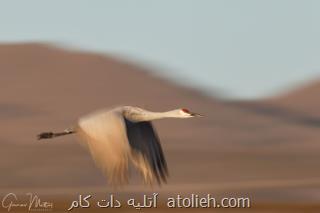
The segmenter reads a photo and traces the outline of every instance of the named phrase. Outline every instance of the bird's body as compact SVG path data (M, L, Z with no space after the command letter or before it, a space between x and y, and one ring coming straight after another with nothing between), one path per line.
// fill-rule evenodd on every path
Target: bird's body
M113 184L123 184L128 182L128 169L130 161L141 173L145 182L151 184L156 181L159 183L165 182L168 175L168 171L166 161L161 146L159 138L151 123L151 120L166 118L187 118L196 116L196 113L192 113L185 109L179 109L166 112L152 112L136 107L126 106L122 106L107 110L101 110L90 114L80 118L76 126L72 129L68 129L61 133L56 133L48 132L42 133L37 137L40 139L50 138L74 133L78 133L82 138L85 145L89 150L96 164L108 178L108 181Z

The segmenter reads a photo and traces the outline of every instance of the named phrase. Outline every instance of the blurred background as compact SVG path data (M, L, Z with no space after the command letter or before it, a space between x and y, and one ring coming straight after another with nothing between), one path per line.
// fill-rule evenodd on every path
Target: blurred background
M0 89L0 193L1 197L11 192L22 194L32 192L46 197L56 205L54 212L63 211L69 207L69 201L82 192L101 196L112 192L121 197L136 196L155 191L159 192L161 200L178 193L187 196L192 193L203 194L209 193L217 197L251 197L251 212L315 212L320 209L320 134L320 77L320 26L320 1L293 1L285 0L257 1L251 0L235 1L193 1L189 0L159 1L142 0L136 1L50 1L31 0L23 2L13 1L2 2L0 9ZM203 119L181 120L161 120L154 123L159 132L169 167L170 177L167 185L150 189L142 184L135 175L131 184L115 191L106 184L106 180L94 164L86 150L79 146L76 137L69 136L41 143L36 140L36 135L44 130L60 131L74 124L80 116L97 109L123 104L137 106L154 111L164 111L176 108L186 108L205 115ZM230 212L247 212L248 209L229 209ZM164 207L153 211L168 211Z

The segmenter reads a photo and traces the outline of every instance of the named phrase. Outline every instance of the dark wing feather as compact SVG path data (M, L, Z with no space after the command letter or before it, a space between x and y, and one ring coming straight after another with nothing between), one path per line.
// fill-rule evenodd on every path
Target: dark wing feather
M135 151L143 156L148 162L153 174L156 178L160 185L161 181L166 182L166 177L168 176L168 172L167 165L162 149L159 138L156 132L153 127L151 122L132 122L124 117L125 122L128 140L131 147Z

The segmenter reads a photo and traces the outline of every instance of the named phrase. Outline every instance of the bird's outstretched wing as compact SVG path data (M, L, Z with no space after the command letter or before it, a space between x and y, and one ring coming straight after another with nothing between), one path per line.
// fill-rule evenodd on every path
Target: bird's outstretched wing
M165 182L168 175L167 165L163 153L158 136L152 126L151 122L132 122L126 119L117 107L116 109L109 111L100 111L84 117L79 120L77 133L84 139L85 145L89 150L96 164L108 178L108 182L114 185L124 184L128 182L128 162L130 158L134 165L140 170L143 175L145 182L150 184L156 181L160 184L161 182Z
M115 110L109 111L100 111L84 117L79 120L78 125L78 133L84 140L85 144L88 148L95 162L107 177L110 184L115 185L123 184L128 182L128 162L131 151L126 134L126 128L121 114Z
M153 127L151 122L143 121L145 122L132 122L128 119L124 118L128 140L131 148L131 158L134 164L142 173L146 183L153 183L155 179L159 184L162 182L166 182L166 178L168 175L168 171L166 162L159 139L156 132Z

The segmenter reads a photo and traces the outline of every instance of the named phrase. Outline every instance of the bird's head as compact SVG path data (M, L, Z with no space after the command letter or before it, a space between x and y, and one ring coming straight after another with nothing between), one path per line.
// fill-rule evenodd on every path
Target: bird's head
M178 110L178 111L181 116L181 117L185 118L198 117L202 117L204 116L198 113L192 112L189 110L185 108L182 108Z

